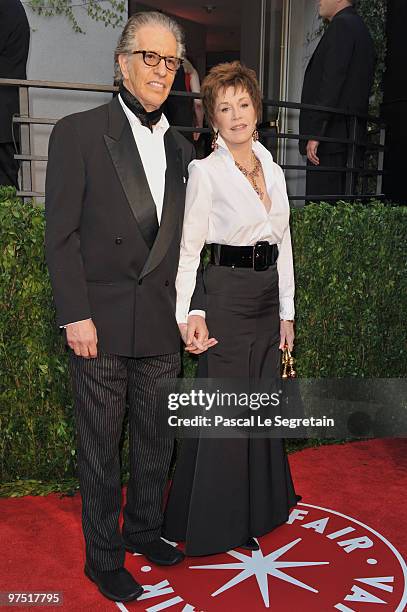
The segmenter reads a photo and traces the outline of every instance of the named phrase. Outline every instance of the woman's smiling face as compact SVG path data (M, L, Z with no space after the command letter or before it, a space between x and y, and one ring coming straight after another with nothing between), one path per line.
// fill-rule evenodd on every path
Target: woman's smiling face
M250 140L256 127L257 116L253 103L249 94L245 89L230 87L219 91L216 101L213 119L213 126L215 130L218 130L225 143L233 145L242 144Z

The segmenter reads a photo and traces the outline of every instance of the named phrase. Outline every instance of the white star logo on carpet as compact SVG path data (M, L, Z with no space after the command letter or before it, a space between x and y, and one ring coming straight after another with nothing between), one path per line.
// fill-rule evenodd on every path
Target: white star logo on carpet
M271 552L264 556L262 550L252 552L250 556L238 552L234 550L228 552L227 554L241 561L240 562L215 564L210 565L190 566L190 569L218 569L222 570L229 569L241 570L239 573L212 594L212 598L233 587L247 579L253 576L256 578L266 609L270 607L270 601L268 585L268 575L270 575L317 594L318 590L310 586L283 572L282 569L287 568L325 565L329 564L329 561L278 561L282 556L301 541L301 537Z
M147 581L143 584L145 592L137 601L127 607L117 601L116 606L123 612L134 609L156 612L168 609L186 612L223 612L228 609L237 612L269 610L284 612L288 609L299 610L354 612L362 608L367 612L379 612L379 608L393 612L405 612L407 603L407 566L399 551L381 534L363 522L335 510L301 502L291 511L287 522L260 539L261 547L257 552L235 549L210 557L189 559L186 563L170 568L146 565L143 556L133 556L134 575L141 571Z

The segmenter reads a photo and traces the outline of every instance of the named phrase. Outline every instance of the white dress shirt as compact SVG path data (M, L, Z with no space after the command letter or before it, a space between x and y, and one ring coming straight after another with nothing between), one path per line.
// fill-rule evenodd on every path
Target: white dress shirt
M163 113L160 119L153 127L152 133L149 128L142 125L140 121L137 117L124 103L119 93L119 101L129 121L136 144L140 155L152 197L156 206L158 222L160 224L162 212L165 187L166 157L164 143L164 136L169 127L168 121Z
M261 163L267 190L272 203L269 213L249 181L235 165L233 157L220 135L217 140L218 148L205 159L192 161L189 166L189 178L187 186L185 213L178 271L176 281L177 298L176 315L178 323L186 323L191 299L195 287L196 273L200 260L200 254L204 244L215 243L236 246L253 245L258 241L266 241L278 244L279 256L277 262L279 281L280 319L294 320L294 278L289 219L290 210L283 171L273 160L271 153L259 141L253 142L252 148Z
M160 119L153 127L152 133L149 128L142 125L140 121L137 117L124 103L119 93L118 99L130 124L132 131L141 159L152 196L156 207L158 222L160 224L162 212L165 188L166 158L164 142L164 136L169 127L168 121L163 113ZM60 327L64 328L72 322Z

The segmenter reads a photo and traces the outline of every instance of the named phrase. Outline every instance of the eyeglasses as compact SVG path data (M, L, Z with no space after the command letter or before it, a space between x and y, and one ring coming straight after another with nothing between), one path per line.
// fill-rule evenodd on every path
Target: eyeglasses
M183 63L183 59L171 56L163 56L151 51L141 50L129 52L132 54L142 54L144 63L148 66L153 67L157 66L162 60L164 60L166 68L171 71L177 71L182 64Z

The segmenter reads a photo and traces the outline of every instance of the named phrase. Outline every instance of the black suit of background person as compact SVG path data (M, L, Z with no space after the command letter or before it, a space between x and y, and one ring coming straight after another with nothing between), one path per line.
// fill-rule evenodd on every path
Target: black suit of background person
M346 0L320 0L319 12L321 16L330 22L306 68L301 99L302 103L343 109L357 113L367 113L371 88L373 81L375 56L373 43L367 27L350 2ZM319 142L317 138L322 136L343 139L351 138L350 118L326 112L302 110L300 114L300 134L313 136L313 140L300 140L300 152L307 157L307 165L335 166L345 166L347 159L347 144ZM306 194L318 196L344 194L346 174L338 172L307 171ZM359 125L357 137L359 141L366 139L366 126L363 122ZM356 164L360 164L364 149L360 149Z
M30 31L26 14L20 0L0 0L0 78L26 79L26 65L29 51ZM19 113L19 101L18 88L1 86L0 91L0 185L10 185L18 189L18 173L19 167L18 163L14 158L14 150L12 119L13 115ZM19 130L14 128L14 140L19 141Z

